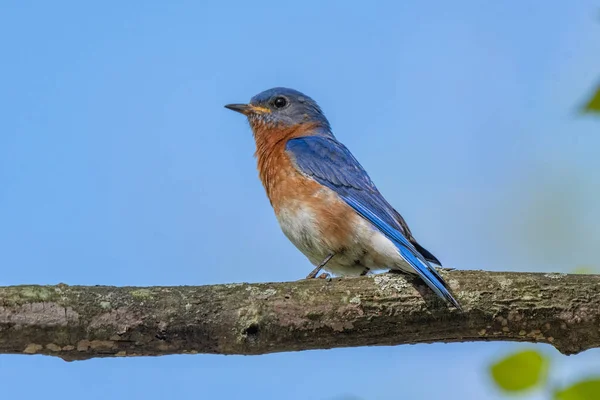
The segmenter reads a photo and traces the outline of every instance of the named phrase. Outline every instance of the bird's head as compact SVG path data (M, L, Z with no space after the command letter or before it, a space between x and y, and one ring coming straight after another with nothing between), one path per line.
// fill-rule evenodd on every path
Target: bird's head
M314 100L300 92L292 89L277 87L262 92L253 97L249 104L228 104L225 107L231 110L244 114L248 119L252 128L255 132L259 129L264 128L273 128L279 126L285 128L308 123L317 127L324 132L330 132L330 125L320 108Z

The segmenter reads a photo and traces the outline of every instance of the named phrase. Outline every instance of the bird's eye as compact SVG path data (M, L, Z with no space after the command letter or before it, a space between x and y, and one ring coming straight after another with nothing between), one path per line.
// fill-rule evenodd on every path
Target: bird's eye
M287 99L284 97L276 97L273 101L273 105L275 108L280 109L286 106L288 103Z

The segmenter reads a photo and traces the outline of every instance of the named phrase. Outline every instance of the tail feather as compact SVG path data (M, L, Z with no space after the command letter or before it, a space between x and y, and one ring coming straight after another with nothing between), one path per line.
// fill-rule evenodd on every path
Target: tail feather
M447 284L435 269L427 262L423 262L420 258L415 256L412 252L401 244L396 244L402 256L415 270L423 281L440 297L444 299L456 307L457 309L462 310L462 308L456 299L452 295Z
M419 244L415 239L410 240L410 241L416 249L428 262L433 263L437 265L442 266L441 262L430 252Z
M452 295L447 284L441 276L429 263L425 258L405 236L385 222L370 210L352 197L341 196L342 198L364 218L369 221L383 233L387 237L394 242L404 260L409 264L426 284L440 297L455 306L458 310L463 310L458 302ZM431 253L426 251L431 257Z

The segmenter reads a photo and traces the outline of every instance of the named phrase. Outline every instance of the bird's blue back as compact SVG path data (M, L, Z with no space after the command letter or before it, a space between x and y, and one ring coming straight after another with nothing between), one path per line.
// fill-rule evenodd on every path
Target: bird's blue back
M395 244L404 259L436 294L460 308L458 303L451 294L444 280L425 258L407 238L407 230L400 221L401 217L380 193L364 169L347 148L331 135L316 135L302 137L289 140L285 148L299 171L334 191L359 214L369 222ZM410 194L411 188L405 188Z

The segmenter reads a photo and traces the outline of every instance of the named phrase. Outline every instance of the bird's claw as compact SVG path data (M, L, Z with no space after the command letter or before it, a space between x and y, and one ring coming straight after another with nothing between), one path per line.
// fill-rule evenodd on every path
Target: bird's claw
M328 273L323 273L317 277L319 278L317 279L326 279L327 281L331 281L331 275Z

